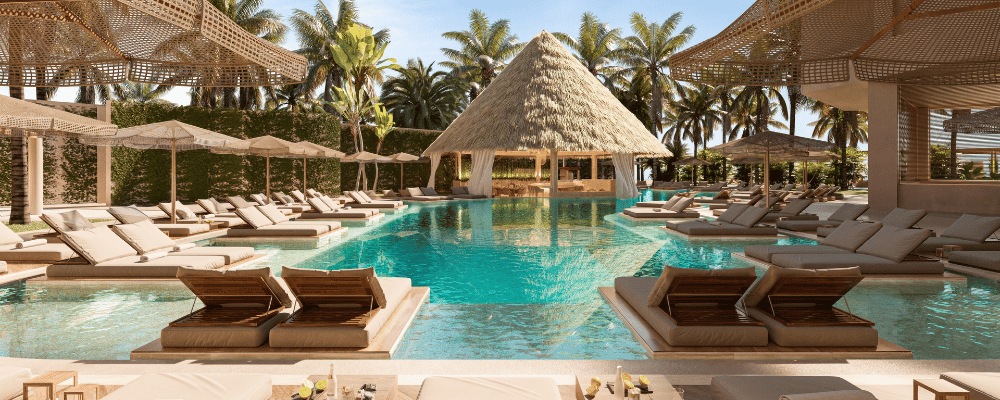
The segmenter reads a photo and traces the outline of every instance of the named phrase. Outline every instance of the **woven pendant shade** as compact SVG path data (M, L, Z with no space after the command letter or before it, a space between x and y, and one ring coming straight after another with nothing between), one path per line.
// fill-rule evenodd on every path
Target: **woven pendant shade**
M1000 2L992 0L758 0L745 13L715 37L670 57L671 75L677 80L728 85L792 85L843 82L851 79L851 67L858 80L884 83L938 85L1000 84Z
M205 0L82 0L64 1L0 0L0 85L31 87L87 86L129 81L177 86L230 87L280 85L304 81L307 62L303 57L264 40L246 31Z

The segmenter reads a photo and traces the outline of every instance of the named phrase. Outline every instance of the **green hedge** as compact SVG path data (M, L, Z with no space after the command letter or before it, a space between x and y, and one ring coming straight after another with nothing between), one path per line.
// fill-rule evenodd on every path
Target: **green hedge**
M340 148L339 137L332 133L339 129L340 123L335 117L324 114L306 114L283 111L245 111L230 109L209 109L197 107L179 107L157 104L123 104L116 104L111 118L122 128L169 120L176 120L242 139L269 135L295 142L305 140L332 148ZM178 198L183 201L193 201L200 198L242 195L265 192L265 157L214 154L206 150L180 151L177 156ZM116 204L150 204L169 200L170 186L170 152L163 150L138 150L118 147L113 150L114 162L112 169L113 188L112 201ZM337 193L340 189L340 162L336 160L308 160L308 187L324 192ZM271 158L271 191L286 191L302 188L302 160ZM88 183L81 182L81 187L90 187Z
M385 156L403 152L418 156L436 139L441 132L398 128L386 136L379 153ZM418 163L416 164L406 164L403 168L404 177L403 181L404 187L426 187L430 171L430 163ZM400 164L380 164L377 189L400 190ZM447 190L452 186L452 181L456 176L454 156L444 156L436 173L435 188ZM358 163L343 163L341 170L342 185L345 190L354 190L358 168ZM347 154L355 153L354 141L348 125L343 125L340 140L340 150ZM375 153L378 142L374 127L363 126L364 151ZM367 163L366 172L369 179L369 189L375 176L376 165Z

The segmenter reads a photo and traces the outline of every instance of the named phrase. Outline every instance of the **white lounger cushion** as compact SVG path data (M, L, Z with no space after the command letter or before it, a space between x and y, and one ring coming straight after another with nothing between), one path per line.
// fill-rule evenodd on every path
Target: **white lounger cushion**
M773 262L773 256L779 254L854 254L850 251L835 247L819 244L821 245L750 245L744 247L744 253L748 256L766 262Z
M46 244L20 249L16 248L16 244L0 245L0 260L7 261L33 261L52 262L65 260L74 257L77 253L63 243L48 243Z
M711 381L711 392L713 400L776 400L785 395L840 391L859 390L858 387L839 377L823 376L714 376Z
M859 248L882 228L882 224L877 222L873 223L869 223L851 220L844 222L832 233L820 242L822 245L834 247L853 252Z
M842 390L840 391L835 391L816 393L794 394L781 396L780 400L879 400L872 393L862 390Z
M159 400L163 399L180 400L210 400L229 399L252 400L269 400L272 395L272 383L270 374L205 373L162 373L143 375L108 395L102 399L109 400Z
M23 382L29 380L31 377L31 370L27 368L13 367L0 367L0 399L13 399L14 397L22 392Z
M138 255L138 252L106 226L100 226L89 230L64 232L62 235L62 239L82 256L92 264L96 265L106 261L125 257Z
M14 232L5 224L0 224L0 245L12 245L18 243L23 242L23 238L21 238L18 234Z
M111 226L111 229L136 250L140 254L144 254L164 249L170 249L177 244L160 230L149 220L145 220L131 224L124 224Z
M232 237L312 237L321 235L330 231L329 227L325 225L311 225L289 224L287 223L280 226L275 225L267 226L255 229L231 229L227 232L227 236Z
M744 226L727 223L722 223L721 227L704 222L694 221L685 222L674 224L672 228L682 233L693 236L776 236L778 232L775 228L765 227L758 227L748 228Z
M671 211L679 213L682 212L692 204L694 200L691 198L681 198L669 207L662 207Z
M900 228L910 228L921 220L928 212L924 210L908 210L900 208L896 208L882 219L880 222L885 226L892 226Z
M615 291L620 296L669 344L673 346L766 346L768 342L767 330L760 326L677 326L666 313L657 306L652 307L647 305L650 296L657 283L658 278L648 277L617 277L615 281Z
M126 278L171 278L176 276L179 268L214 269L225 266L225 258L217 256L169 256L145 262L140 262L140 256L136 255L112 260L96 265L53 264L46 268L46 276L51 277Z
M242 218L242 219L253 227L259 229L267 226L274 225L274 222L259 210L253 207L248 207L246 208L239 208L234 212Z
M280 224L284 222L288 222L289 218L273 204L262 205L264 206L259 205L255 207L265 216L269 219L275 224Z
M206 246L202 247L196 247L176 252L171 252L167 255L174 256L215 256L224 257L226 266L228 265L248 259L255 255L255 250L251 247L233 247L211 246Z
M178 237L189 236L200 233L208 232L211 228L209 224L154 224L155 227L165 233L173 237Z
M547 377L428 377L423 382L416 400L459 400L482 399L509 400L557 400L561 399L558 387L554 379Z
M949 372L942 373L940 377L970 391L971 395L971 400L991 400L1000 399L1000 373L990 372Z
M336 348L342 347L351 348L361 348L368 347L384 326L393 313L397 310L411 289L411 280L407 278L382 277L377 279L385 295L386 306L377 313L364 328L350 327L296 327L278 326L271 330L269 336L269 344L272 348L287 347Z
M856 250L857 253L870 255L890 260L897 263L902 261L906 256L932 235L931 230L921 229L909 229L883 224L882 228L863 245Z
M940 234L941 237L967 240L981 243L1000 228L1000 217L980 217L968 214L964 214L946 230Z

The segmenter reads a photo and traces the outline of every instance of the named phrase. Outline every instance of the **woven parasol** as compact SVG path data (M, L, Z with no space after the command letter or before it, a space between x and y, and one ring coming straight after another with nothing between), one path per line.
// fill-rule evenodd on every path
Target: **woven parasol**
M824 151L805 151L801 152L788 152L771 156L769 162L803 162L803 184L808 184L808 164L811 162L823 162L837 160L841 158L839 155ZM759 155L737 155L730 160L734 164L764 164L764 157Z
M221 148L241 140L223 134L179 122L175 120L168 121L121 129L115 136L88 138L81 140L84 144L99 146L121 146L143 150L158 149L171 151L171 223L176 223L176 187L176 152L181 151L214 148Z
M307 188L307 178L306 174L307 170L307 159L310 158L322 159L339 158L344 157L345 153L306 141L301 141L296 143L296 144L317 152L317 155L309 155L303 154L297 157L302 157L303 167L303 187L302 191L305 192Z
M0 86L86 86L130 81L177 86L228 87L284 85L304 81L306 74L305 58L249 33L208 2L193 0L80 0L66 1L4 0L0 3L0 31L6 32L0 42Z
M408 163L413 163L430 162L430 159L426 158L419 157L405 152L401 152L388 156L389 159L393 160L393 162L400 164L400 191L404 190L404 165Z
M757 0L744 14L716 36L670 57L670 71L674 79L713 84L738 85L799 85L848 81L854 78L864 81L900 84L949 85L1000 84L1000 47L996 46L998 22L1000 18L1000 2L988 0L789 0L785 1Z
M390 158L369 152L364 151L352 154L345 157L341 158L341 162L355 163L359 163L359 169L364 168L366 164L373 163L391 163L395 161ZM367 176L366 174L362 183L361 174L359 174L356 180L356 185L355 190L362 186L359 186L363 183L365 188L367 188Z
M692 170L694 169L694 166L702 166L711 165L712 163L708 161L699 159L696 157L691 157L686 159L678 161L672 163L672 165L679 166L692 166ZM696 183L696 174L692 171L692 183Z
M270 184L270 158L274 157L287 158L320 155L319 151L268 135L232 143L222 149L212 149L213 153L226 154L251 155L262 156L266 158L266 195L267 199L271 199Z
M87 136L109 136L114 135L118 129L116 125L38 104L5 96L0 95L0 134L11 136L56 135Z
M771 154L784 155L799 155L811 151L826 151L835 150L835 144L828 142L771 131L766 131L761 133L743 138L711 148L713 150L728 157L747 156L763 156L763 162L766 166L771 163ZM769 168L764 167L764 178L765 186L769 184ZM769 191L765 191L765 200L769 201Z

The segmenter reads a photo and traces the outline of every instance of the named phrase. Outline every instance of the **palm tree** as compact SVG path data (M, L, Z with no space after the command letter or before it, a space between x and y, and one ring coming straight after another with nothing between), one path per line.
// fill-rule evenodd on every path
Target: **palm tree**
M733 124L734 114L736 110L735 95L740 91L739 87L726 85L716 87L714 96L718 99L718 106L722 119L721 128L722 140L724 144L731 140L735 140L738 136ZM722 169L723 180L728 180L728 172L727 159L723 156L722 161L723 164Z
M827 140L836 144L840 148L841 158L839 165L840 185L847 188L847 178L846 167L848 146L856 148L859 143L867 143L868 139L867 112L842 110L817 101L811 106L811 110L818 113L820 118L809 125L814 127L813 138L820 138L825 136Z
M797 85L786 86L788 109L789 133L791 136L795 136L796 124L796 115L798 110L803 109L807 106L807 98L802 93L801 86ZM789 176L794 176L795 166L795 162L789 162Z
M458 50L446 48L441 49L444 54L450 61L441 62L442 66L452 69L454 75L470 82L470 101L474 100L482 90L485 90L510 59L516 55L525 45L518 41L517 35L512 35L509 20L501 19L491 24L485 13L477 9L473 9L470 13L470 30L445 32L442 37L457 41L462 47Z
M746 136L763 132L773 125L772 122L777 111L780 111L783 118L788 118L788 106L778 87L774 86L745 86L739 93L734 101L745 111L752 111L751 119L755 122L750 131L744 131L744 137Z
M708 143L712 138L716 124L721 123L721 112L716 108L717 100L715 88L709 85L699 84L689 87L685 87L679 84L675 84L680 100L671 102L672 107L676 110L677 116L676 128L684 132L685 137L692 141L694 149L694 156L697 157L699 144ZM697 166L693 166L693 175L697 178Z
M292 112L308 112L314 101L310 92L304 83L277 86L265 91L265 95L266 99L265 104L266 108L279 110L286 109Z
M114 94L117 101L137 103L167 103L162 98L171 88L170 86L131 82L126 82L115 86Z
M631 75L650 82L651 88L651 95L649 99L649 118L652 122L651 133L658 137L657 132L662 130L661 116L664 100L664 90L670 90L669 76L664 72L669 66L669 57L683 46L689 42L695 31L694 25L684 28L678 35L673 34L678 27L683 14L677 11L662 23L648 23L641 13L632 13L631 24L634 35L623 39L617 49L612 52L613 58L621 61L625 66L617 73Z
M273 43L281 43L284 39L287 29L282 20L282 16L272 9L262 8L263 0L208 0L211 4L221 11L225 16L250 33ZM259 91L257 87L240 87L239 92L239 99L236 105L235 88L223 88L224 107L237 107L241 109L250 109L254 104L254 99L259 100Z
M398 69L400 76L389 79L383 84L381 100L396 122L398 126L410 128L443 130L459 115L464 106L464 97L462 87L445 71L432 71L434 62L425 67L422 59L409 60L407 67Z
M574 38L567 34L558 32L553 35L576 53L576 58L596 77L606 77L610 75L615 67L610 66L612 55L621 36L621 29L610 29L606 23L601 23L593 13L586 12L582 15L578 37Z
M343 71L334 59L331 51L338 43L338 33L342 33L353 24L364 25L357 22L358 10L353 0L338 0L336 11L332 12L319 0L314 8L315 15L296 8L290 20L290 24L298 37L301 48L295 52L304 56L309 62L309 67L306 84L310 92L323 84L322 98L325 103L323 107L326 112L335 114L336 110L332 106L334 88L342 86ZM382 30L374 34L376 42L381 44L389 41L389 30Z

